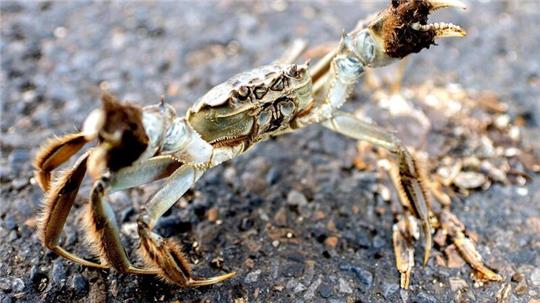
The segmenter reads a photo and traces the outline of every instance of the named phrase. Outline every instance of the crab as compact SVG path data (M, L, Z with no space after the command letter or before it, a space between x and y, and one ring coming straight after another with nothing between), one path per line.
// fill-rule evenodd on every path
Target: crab
M61 256L78 264L99 269L112 269L124 273L156 275L183 287L194 287L214 284L234 277L234 272L207 278L193 277L190 265L179 244L172 239L165 238L152 231L160 217L179 200L207 170L244 153L258 143L272 137L295 131L318 122L331 130L352 138L365 141L387 150L392 154L396 165L395 184L404 206L421 224L424 237L424 264L428 260L431 248L430 198L422 169L417 160L393 134L340 110L366 69L386 66L433 44L435 38L465 36L465 31L458 26L447 23L427 24L430 11L448 7L465 8L459 0L393 0L388 7L342 36L339 46L325 56L312 68L307 64L292 64L298 55L291 55L279 62L236 75L212 89L198 100L183 116L178 116L173 108L162 100L159 104L141 108L133 104L118 102L112 95L103 94L102 107L93 111L85 121L81 131L50 140L37 153L34 164L36 180L45 193L39 229L39 233L44 246ZM106 194L138 186L164 178L166 182L145 205L137 219L137 228L140 239L139 252L146 266L138 267L130 261L120 240L118 224ZM59 244L61 233L87 171L93 182L85 214L87 238L100 259L98 263L70 253ZM98 143L78 157L74 165L51 182L53 171L93 141ZM403 238L395 235L396 254L409 254Z

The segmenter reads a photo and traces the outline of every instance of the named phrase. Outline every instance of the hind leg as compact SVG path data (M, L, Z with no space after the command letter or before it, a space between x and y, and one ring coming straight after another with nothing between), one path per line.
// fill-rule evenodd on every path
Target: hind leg
M192 275L190 266L179 246L175 241L168 239L164 239L160 236L152 231L157 221L204 173L204 169L200 169L192 166L184 166L171 175L162 189L158 191L148 204L144 212L138 219L138 227L141 240L141 252L147 262L153 266L159 268L161 276L174 283L184 287L194 287L214 284L233 277L235 273L231 273L206 279L194 278Z

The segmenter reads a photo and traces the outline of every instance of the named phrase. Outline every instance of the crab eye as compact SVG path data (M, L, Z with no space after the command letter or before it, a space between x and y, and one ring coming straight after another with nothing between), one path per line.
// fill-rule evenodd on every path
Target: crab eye
M374 59L375 55L375 43L373 39L370 34L366 31L362 31L359 35L356 40L356 46L357 50L363 61L367 64L371 63Z
M298 70L297 65L292 65L287 72L287 76L291 77L292 78L299 78L300 74Z
M258 124L262 126L267 124L270 122L272 115L270 111L265 111L267 110L260 112L258 119Z
M236 94L240 100L242 100L246 99L249 95L250 91L249 87L245 86L240 86L236 92Z
M290 116L293 112L295 108L295 104L291 101L288 101L281 103L279 106L280 111L284 117L286 117Z

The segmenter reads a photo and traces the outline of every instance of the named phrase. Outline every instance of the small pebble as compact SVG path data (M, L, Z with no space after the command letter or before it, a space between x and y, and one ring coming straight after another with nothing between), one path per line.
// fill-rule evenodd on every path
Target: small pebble
M290 205L296 205L301 206L307 204L308 202L306 198L301 192L294 190L293 190L288 194L287 199L287 203Z
M351 294L353 291L349 283L345 279L341 278L339 278L339 292L342 293Z
M307 288L304 284L300 283L298 283L295 287L293 291L294 293L298 293L306 290Z
M15 230L17 226L16 222L14 217L10 215L7 215L4 220L5 225L8 230Z
M530 279L531 279L531 283L535 286L540 286L540 268L535 268L531 274Z
M392 283L384 282L382 286L383 294L384 298L388 300L389 300L390 297L399 290L399 285L396 283Z
M18 239L19 237L17 231L13 230L9 233L8 238L8 242L12 242Z
M12 181L12 187L16 190L20 190L25 187L28 183L28 179L23 177L19 178L17 178Z
M361 268L357 267L351 267L352 270L359 281L359 282L368 287L368 288L372 286L373 278L373 274L370 272Z
M299 283L296 279L292 278L294 279L290 279L287 281L286 288L290 290L290 289L294 289L298 284Z
M449 282L451 290L455 292L468 287L468 285L465 280L462 279L458 277L450 277L449 280Z
M517 194L521 196L527 196L528 194L528 189L525 187L518 187L516 190Z
M528 292L528 288L527 284L525 280L523 280L519 282L514 289L514 291L517 295L521 295L520 296L525 294Z
M281 269L281 275L288 278L293 277L299 278L303 275L305 268L304 263L294 262L288 262L282 266Z
M330 236L324 240L324 244L329 247L334 248L337 246L339 238L338 240L338 238L334 236Z
M271 167L266 175L266 181L269 185L273 185L277 183L278 182L280 177L280 170L273 167L272 168Z
M307 301L312 301L313 297L315 296L315 292L321 283L322 281L321 277L318 277L308 288L305 294L304 295L304 299L309 300Z
M0 278L0 289L7 292L11 291L12 287L12 285L9 279L7 278Z
M287 216L288 212L286 208L282 207L281 207L275 214L273 219L276 225L279 226L287 226Z
M219 217L219 213L217 208L213 207L208 210L207 215L208 221L213 222L217 221L218 217Z
M243 218L241 219L239 227L240 231L246 231L253 227L254 223L252 219L248 217Z
M30 157L30 153L28 150L20 149L15 149L9 156L8 158L9 164L11 168L14 172L21 170L21 169L24 165L30 161L31 155Z
M276 248L280 245L280 242L278 240L274 240L272 243L272 246Z
M360 247L358 248L365 249L370 248L372 244L371 241L368 236L367 236L363 233L358 233L356 236L355 241L356 239L355 243Z
M416 298L415 302L420 303L438 303L438 300L431 295L428 294L424 292L420 292L416 297Z
M247 274L244 280L245 284L246 282L247 284L256 282L259 278L260 273L261 275L261 270L256 270Z
M327 299L332 296L332 289L325 283L320 286L318 290L319 294L322 298Z
M481 185L485 183L487 179L486 178L484 174L472 171L461 171L456 177L453 181L456 186L467 189L472 189L480 187Z
M375 248L379 248L383 247L386 243L386 240L382 237L378 235L373 238L373 247Z
M521 282L525 277L523 273L517 272L512 275L511 280L514 282Z
M51 274L51 279L53 283L63 283L65 280L66 276L66 272L61 258L57 259L53 262L53 264Z
M12 282L12 290L15 292L20 292L24 290L25 286L25 285L24 281L20 278L15 278Z
M85 295L88 291L88 283L85 277L78 273L73 276L71 283L71 287L75 292L76 295L80 296Z

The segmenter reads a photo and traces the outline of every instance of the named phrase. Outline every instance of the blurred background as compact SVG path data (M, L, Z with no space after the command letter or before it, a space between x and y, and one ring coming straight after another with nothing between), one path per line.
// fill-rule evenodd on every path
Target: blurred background
M64 134L78 129L89 112L98 105L100 90L108 90L120 98L142 105L156 104L162 94L181 114L204 93L236 73L274 61L299 37L313 46L337 42L342 31L352 29L357 21L386 6L388 1L1 1L1 84L0 235L0 302L126 302L233 302L485 302L540 302L540 181L534 172L520 185L495 183L453 199L452 210L478 237L477 247L488 264L505 276L503 283L475 283L468 265L437 264L438 250L427 266L414 268L410 290L400 290L391 241L392 214L388 203L376 192L381 180L378 170L358 170L354 164L358 153L356 143L317 126L264 143L246 155L210 171L162 220L158 229L164 236L174 236L182 243L198 275L207 277L223 271L238 271L236 278L212 287L184 290L152 278L90 270L63 260L42 247L36 235L35 224L42 194L32 177L31 161L39 145L54 134ZM434 14L429 20L458 23L469 33L465 39L448 39L409 58L401 87L413 91L425 83L446 89L450 86L472 95L487 92L505 106L504 114L520 128L520 147L538 151L540 111L540 30L540 1L468 1L467 11L445 10ZM139 208L157 188L157 184L110 196L117 212L128 253L135 260L136 240L134 220ZM70 250L88 257L79 223L89 184L84 184L61 243ZM378 104L376 87L362 86L346 109L352 112ZM414 136L404 136L406 144L429 150L428 143L416 144ZM422 248L418 245L416 263L420 264ZM382 72L395 75L395 67ZM290 232L293 238L281 236Z

